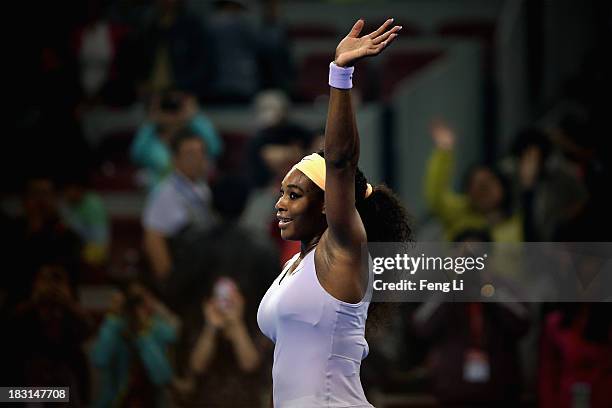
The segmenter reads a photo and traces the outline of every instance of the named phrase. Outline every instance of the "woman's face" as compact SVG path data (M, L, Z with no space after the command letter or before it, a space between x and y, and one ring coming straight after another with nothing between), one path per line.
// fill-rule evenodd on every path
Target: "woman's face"
M485 167L481 167L473 171L468 187L468 195L472 205L477 210L483 212L488 212L497 209L502 203L504 195L504 190L500 181L494 173Z
M324 192L317 186L299 170L292 170L286 175L281 184L280 196L275 206L277 212L278 224L281 231L281 237L286 240L292 240L307 241L322 233L327 226L324 210Z

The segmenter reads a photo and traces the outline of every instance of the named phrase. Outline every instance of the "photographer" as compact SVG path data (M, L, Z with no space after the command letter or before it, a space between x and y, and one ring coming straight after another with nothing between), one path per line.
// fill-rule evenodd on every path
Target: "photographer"
M263 383L259 374L262 361L262 350L255 345L255 330L247 322L250 310L245 310L245 299L235 281L227 277L222 277L214 284L212 296L202 302L202 314L204 321L189 360L189 368L196 382L195 394L191 395L190 403L197 406L233 407L238 406L260 406L262 398Z
M149 118L139 128L132 144L130 154L133 161L136 165L144 168L147 173L147 186L151 188L156 186L159 181L171 172L172 166L169 145L176 134L183 129L187 128L200 137L207 147L207 151L211 158L218 157L223 149L223 143L209 119L200 111L196 99L193 95L175 90L169 90L152 96L149 106Z
M102 407L124 407L138 406L157 407L166 405L167 397L165 393L167 387L177 383L165 349L176 341L179 321L170 311L139 283L131 282L123 287L121 293L116 294L110 312L103 323L93 346L91 356L93 364L101 370L101 387L95 406Z
M30 297L17 306L13 321L12 330L6 334L12 342L7 349L8 353L7 371L18 378L11 378L11 382L27 386L69 386L72 406L77 407L87 405L89 401L89 371L82 345L91 333L92 323L90 318L81 307L70 289L68 275L62 266L48 263L43 265L35 275Z

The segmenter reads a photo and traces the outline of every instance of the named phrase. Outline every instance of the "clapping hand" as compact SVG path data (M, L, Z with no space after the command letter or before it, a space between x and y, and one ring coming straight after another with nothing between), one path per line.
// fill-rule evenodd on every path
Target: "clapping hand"
M364 25L364 20L360 19L356 22L347 36L337 45L334 63L338 66L343 67L354 65L359 60L365 57L377 55L398 36L398 32L401 30L402 26L394 26L388 29L394 20L391 18L384 22L377 30L367 35L359 37Z

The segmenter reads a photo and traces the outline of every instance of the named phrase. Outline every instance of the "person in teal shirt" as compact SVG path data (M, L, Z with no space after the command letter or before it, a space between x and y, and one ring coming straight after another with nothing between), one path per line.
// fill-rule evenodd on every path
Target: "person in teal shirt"
M199 109L195 97L176 91L169 91L152 97L149 112L149 119L144 122L137 131L135 138L131 146L130 155L135 164L145 169L147 179L146 184L151 190L161 180L172 171L172 157L169 147L170 142L174 135L183 128L188 127L203 140L206 145L208 153L213 159L219 157L223 150L223 143L212 123Z
M163 407L168 405L165 391L176 382L174 371L167 354L168 347L176 342L180 323L176 317L141 285L137 283L129 283L124 289L121 294L117 293L112 303L111 309L100 328L90 354L92 363L100 372L100 389L94 407L137 406Z

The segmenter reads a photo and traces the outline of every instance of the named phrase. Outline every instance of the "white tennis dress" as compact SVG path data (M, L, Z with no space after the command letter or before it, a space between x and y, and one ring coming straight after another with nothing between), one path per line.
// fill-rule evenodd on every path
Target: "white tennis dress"
M372 407L365 397L359 376L361 361L367 356L369 348L364 335L370 296L370 288L361 303L351 304L335 299L320 284L316 275L314 257L316 247L301 262L292 275L284 276L299 254L294 256L268 289L259 306L257 318L261 331L275 343L273 369L272 368L274 408L343 407Z

